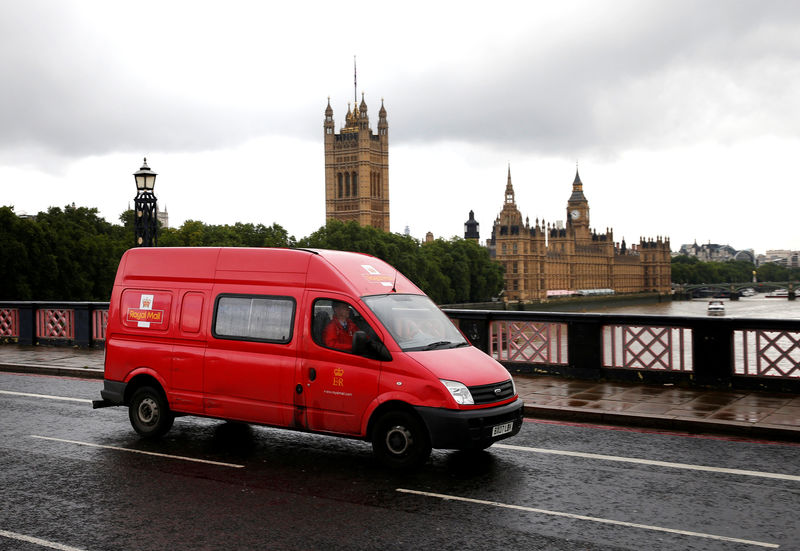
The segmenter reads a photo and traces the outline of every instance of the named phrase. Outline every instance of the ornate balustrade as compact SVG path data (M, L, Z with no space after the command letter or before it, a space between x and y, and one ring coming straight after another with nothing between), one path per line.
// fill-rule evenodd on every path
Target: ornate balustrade
M471 310L445 309L446 313L454 320L473 344L502 363L513 373L540 373L587 379L623 380L661 384L667 383L709 387L761 389L788 392L800 392L800 320L736 318L723 318ZM103 345L109 305L105 302L39 302L0 302L0 340L10 340L23 344L67 344L85 347Z
M779 392L800 392L800 320L692 317L468 310L444 309L473 344L498 360L513 373L539 373L594 380L613 380L723 388L763 389Z
M0 340L12 340L22 344L65 344L85 347L102 345L105 339L105 331L109 304L105 302L61 302L28 301L24 302L0 302Z

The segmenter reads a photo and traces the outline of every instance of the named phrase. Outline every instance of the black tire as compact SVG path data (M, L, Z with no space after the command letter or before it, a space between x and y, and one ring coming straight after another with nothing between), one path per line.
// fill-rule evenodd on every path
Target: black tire
M418 418L411 414L403 411L391 411L381 416L378 420L373 431L372 440L373 451L376 456L385 466L395 469L405 469L415 467L424 463L430 455L431 449L430 438L424 425Z
M170 411L167 401L162 392L149 386L143 386L135 391L129 406L129 417L134 430L144 438L158 438L167 433L174 423L174 414Z

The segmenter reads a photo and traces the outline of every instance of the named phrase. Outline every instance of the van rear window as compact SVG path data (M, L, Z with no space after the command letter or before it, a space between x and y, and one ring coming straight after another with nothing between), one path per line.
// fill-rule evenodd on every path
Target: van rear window
M217 298L215 307L213 333L215 337L239 340L248 340L281 343L291 342L295 308L295 301L292 297L221 295Z

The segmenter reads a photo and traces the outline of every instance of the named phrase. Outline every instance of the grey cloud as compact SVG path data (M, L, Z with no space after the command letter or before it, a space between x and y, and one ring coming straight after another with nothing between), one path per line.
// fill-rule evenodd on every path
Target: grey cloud
M448 74L444 60L439 75L428 74L398 86L398 97L414 101L414 111L405 128L395 126L394 137L403 140L468 140L514 148L552 152L598 151L604 153L636 145L656 147L679 140L726 139L732 132L790 134L800 121L797 109L787 112L787 104L795 105L800 78L796 66L800 45L800 6L782 2L643 3L632 4L633 13L609 26L565 30L558 41L547 43L533 36L505 58L479 70Z
M387 74L374 78L369 87L386 97L393 143L449 140L477 142L503 149L578 154L594 151L607 155L631 146L657 147L682 140L733 139L740 133L792 134L798 123L797 90L800 74L796 63L800 48L800 4L781 2L708 1L646 2L617 3L594 19L577 13L575 24L565 20L563 28L533 31L505 49L492 46L492 37L502 30L467 35L484 42L487 54L471 63L455 63L444 56L434 71L409 77L409 67L387 68ZM146 58L136 67L122 66L102 38L63 3L27 2L7 6L0 22L0 73L8 85L0 87L0 148L31 148L66 157L126 150L192 151L231 146L258 135L284 133L300 138L319 139L324 100L314 105L307 97L325 97L331 83L319 83L319 90L290 91L279 106L272 95L260 105L248 105L230 96L213 105L198 97L179 97L148 77ZM431 55L459 55L457 44L436 52L433 39ZM371 117L377 117L378 95L367 98ZM266 54L263 66L248 69L269 72ZM174 78L180 80L179 65Z

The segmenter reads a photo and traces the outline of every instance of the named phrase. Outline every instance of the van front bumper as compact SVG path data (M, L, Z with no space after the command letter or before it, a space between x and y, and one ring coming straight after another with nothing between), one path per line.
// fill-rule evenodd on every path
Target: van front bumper
M420 407L415 408L427 427L430 435L432 447L438 449L459 449L464 450L485 448L497 441L516 435L521 428L523 416L523 402L519 398L513 402L500 406L488 408L469 410L451 410L438 408ZM508 423L513 423L511 431L493 437L493 429Z

